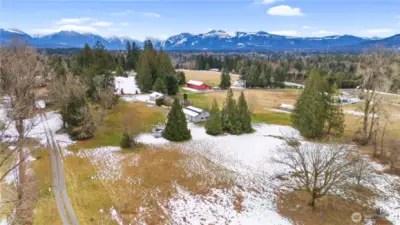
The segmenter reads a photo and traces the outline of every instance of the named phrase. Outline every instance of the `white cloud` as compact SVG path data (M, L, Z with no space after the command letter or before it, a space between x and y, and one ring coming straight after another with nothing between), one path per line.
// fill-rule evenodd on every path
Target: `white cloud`
M373 29L365 30L365 32L373 34L388 33L390 33L394 31L394 30L386 28L381 28L377 29Z
M278 1L284 1L282 0L255 0L254 3L257 4L272 4Z
M314 35L333 35L337 34L336 32L332 31L323 30L319 30L311 33Z
M87 22L93 19L88 17L84 17L82 18L63 18L57 21L56 20L56 24L80 24L84 22Z
M96 26L107 27L112 25L113 24L112 22L102 21L99 21L91 23L92 26Z
M278 16L302 16L303 14L300 8L296 8L286 5L281 5L279 6L273 7L268 10L267 12L269 15Z
M128 26L130 24L126 22L122 22L122 23L119 24L123 26Z
M98 31L97 29L91 26L82 26L74 24L68 24L53 28L35 29L32 31L37 32L42 34L46 34L53 33L61 31L74 31L82 33L94 33Z
M309 26L305 25L307 26L304 26L301 28L306 29L312 29L314 27Z
M110 13L110 15L115 16L122 16L127 15L133 11L130 10L126 10L121 12L116 12Z
M297 35L297 31L295 30L280 30L276 31L272 31L270 32L271 34L282 35L289 36L293 36Z
M161 15L156 13L143 13L144 16L152 17L156 17L157 18L161 17Z

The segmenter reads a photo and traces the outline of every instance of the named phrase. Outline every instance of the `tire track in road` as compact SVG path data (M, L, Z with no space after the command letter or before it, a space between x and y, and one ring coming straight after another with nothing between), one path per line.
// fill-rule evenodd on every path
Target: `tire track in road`
M40 111L40 118L42 123L44 127L45 132L48 146L49 146L49 153L51 161L51 167L54 190L57 205L60 215L61 219L64 225L79 225L76 215L72 207L70 200L66 191L65 178L64 171L60 154L60 149L58 145L55 141L52 133L49 128L46 114Z

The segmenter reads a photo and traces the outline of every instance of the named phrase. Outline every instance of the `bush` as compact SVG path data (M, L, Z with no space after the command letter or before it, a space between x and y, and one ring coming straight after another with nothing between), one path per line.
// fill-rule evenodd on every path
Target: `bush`
M133 142L134 144L133 138L128 134L129 133L125 131L122 135L120 143L120 147L123 148L132 148L133 146Z
M164 99L162 98L158 98L158 100L157 98L155 102L156 104L156 105L160 107L161 106L164 104Z

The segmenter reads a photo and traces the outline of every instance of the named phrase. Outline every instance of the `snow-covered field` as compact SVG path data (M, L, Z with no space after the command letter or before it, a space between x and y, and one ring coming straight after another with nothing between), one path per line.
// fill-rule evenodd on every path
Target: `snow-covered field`
M138 102L136 101L142 102L153 105L155 105L155 102L151 100L150 99L150 94L138 94L140 95L126 96L125 96L121 98L128 102Z
M200 154L236 173L237 177L236 184L242 187L241 192L244 197L244 212L238 213L234 210L233 203L235 190L227 191L215 190L208 197L194 196L182 189L178 189L179 193L170 202L173 217L177 224L183 224L182 217L192 224L199 224L199 221L213 224L292 224L286 219L279 215L276 210L276 193L282 183L273 176L285 171L285 168L272 162L271 158L277 155L276 148L284 143L278 136L288 136L300 138L299 132L290 127L264 124L256 127L256 133L238 136L230 135L215 137L206 134L204 128L190 124L193 139L184 143L172 143L162 138L155 138L150 134L143 134L138 137L138 141L146 144L162 146L178 146L186 152ZM373 180L366 181L365 185L377 192L379 196L373 205L384 209L388 214L389 220L396 224L400 224L400 193L394 193L394 184L400 182L400 178L391 175L374 173ZM249 191L253 189L258 191Z
M139 88L138 88L136 84L135 77L131 76L127 77L121 77L117 76L116 78L115 76L115 81L116 93L120 94L122 89L124 94L136 94L136 93L140 94L141 92Z
M207 196L193 195L181 187L177 186L178 193L169 200L168 207L173 224L228 224L255 225L260 224L281 225L292 224L290 220L278 214L276 207L276 195L282 185L281 181L275 178L276 173L286 172L286 168L274 163L271 159L279 153L275 150L285 142L278 137L283 136L290 136L302 139L298 131L290 127L284 126L262 124L254 127L256 131L254 133L237 136L231 135L226 135L215 137L206 134L204 127L189 124L193 139L187 142L181 143L173 143L161 138L155 138L150 134L142 134L137 137L138 141L145 144L163 147L175 146L190 154L199 154L206 157L213 162L224 167L235 174L235 187L229 190L214 189ZM400 178L395 176L383 173L373 173L372 178L363 184L379 194L374 205L383 209L388 215L388 219L395 224L400 224L400 195L399 190L394 189L396 183L400 185ZM118 179L121 175L121 164L123 157L118 153L119 147L104 147L88 150L80 150L75 156L88 158L100 169L94 179L107 180ZM55 134L62 124L60 115L54 112L47 112L45 120L54 136L63 149L64 154L75 154L67 151L65 147L73 143L66 134ZM43 145L46 141L44 130L44 124L36 117L25 121L29 124L35 124L28 136L38 139ZM235 198L239 192L244 198L242 205L244 210L239 213L234 208ZM138 95L125 99L133 101L148 101L148 95ZM123 224L116 209L111 208L109 212L118 224ZM376 171L382 171L384 166L371 162ZM16 136L16 130L12 126L6 131L12 136ZM5 115L1 110L0 114Z
M256 133L237 136L229 135L217 137L207 135L203 127L199 127L191 124L191 131L193 138L191 141L180 144L171 143L161 138L157 139L149 134L144 134L138 137L138 141L143 143L162 146L175 145L187 152L196 154L200 153L216 163L223 166L237 174L237 178L236 183L243 188L241 192L244 197L243 206L245 210L241 213L237 213L234 209L233 204L236 190L227 191L215 190L208 197L193 196L183 189L178 189L179 193L170 202L170 207L174 219L177 224L184 224L183 217L191 224L199 224L200 221L206 224L291 224L288 219L284 218L278 214L275 205L275 193L278 189L279 181L274 178L275 173L285 169L277 165L273 164L270 160L276 148L284 142L280 139L271 137L270 135L275 136L287 135L300 137L297 131L289 127L270 125L263 125L256 127Z

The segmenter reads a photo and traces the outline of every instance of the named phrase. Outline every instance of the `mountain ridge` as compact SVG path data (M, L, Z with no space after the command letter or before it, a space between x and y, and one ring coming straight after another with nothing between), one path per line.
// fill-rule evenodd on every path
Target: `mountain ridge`
M334 35L322 37L297 37L280 35L269 33L264 31L252 32L237 31L233 35L221 30L212 30L206 33L196 34L185 32L171 36L163 41L156 39L151 39L155 47L167 50L245 50L253 51L257 50L296 51L300 50L323 51L337 50L350 51L360 51L367 48L371 48L376 45L382 45L391 48L400 49L400 34L385 38L365 38L352 35ZM99 40L108 50L121 50L125 49L126 41L135 41L139 46L143 46L143 42L127 37L112 36L110 37L103 37L99 35L90 33L81 33L74 31L61 31L46 35L30 35L18 29L0 29L0 44L7 45L12 37L19 37L25 39L30 44L38 48L82 48L86 42L92 47Z

